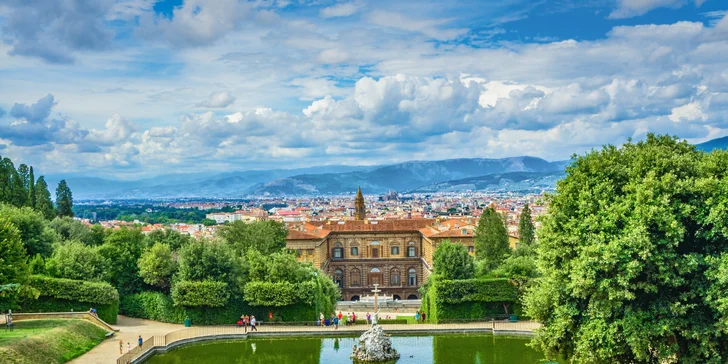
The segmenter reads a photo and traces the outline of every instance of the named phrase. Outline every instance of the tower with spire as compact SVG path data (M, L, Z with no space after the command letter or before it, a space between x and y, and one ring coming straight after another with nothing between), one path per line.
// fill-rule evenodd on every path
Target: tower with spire
M357 194L355 201L355 220L365 220L366 218L366 209L364 199L361 190L360 186L359 186Z

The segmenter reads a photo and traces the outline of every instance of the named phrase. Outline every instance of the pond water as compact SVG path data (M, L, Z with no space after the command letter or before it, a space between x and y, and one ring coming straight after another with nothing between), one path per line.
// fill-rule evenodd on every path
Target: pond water
M305 337L285 337L283 338L254 338L239 340L212 341L184 346L164 354L158 354L149 359L145 364L218 364L222 363L269 364L330 364L353 363L349 357L356 338L346 337L331 338ZM449 334L428 336L392 336L392 344L402 356L396 364L425 364L430 363L445 364L456 363L460 364L545 363L543 354L527 346L529 338L495 336L488 334Z

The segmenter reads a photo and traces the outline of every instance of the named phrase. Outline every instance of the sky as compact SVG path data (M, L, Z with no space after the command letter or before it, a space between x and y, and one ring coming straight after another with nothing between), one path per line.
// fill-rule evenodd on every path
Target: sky
M721 0L482 0L451 1L203 0L1 0L0 5L0 156L35 166L36 174L79 174L130 180L167 173L302 167L333 164L368 165L405 161L479 157L490 158L529 155L559 161L601 146L643 139L648 132L674 135L695 143L728 135L728 2Z

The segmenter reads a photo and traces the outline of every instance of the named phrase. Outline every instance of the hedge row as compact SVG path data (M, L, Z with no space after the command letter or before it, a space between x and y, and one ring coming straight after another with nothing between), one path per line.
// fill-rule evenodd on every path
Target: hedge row
M270 321L269 314L273 316L272 321L315 321L318 316L314 306L302 304L280 307L252 307L240 299L232 299L223 307L193 307L175 306L172 298L164 293L156 292L142 292L137 294L129 295L122 298L120 306L121 313L127 316L171 323L183 323L186 317L189 317L194 325L214 325L235 324L242 314L253 315L261 322Z
M19 302L21 308L18 312L68 312L72 311L83 312L87 311L92 307L96 309L99 317L106 322L112 324L116 324L119 307L119 295L115 288L108 283L83 281L34 275L30 277L28 284L40 291L40 295L37 300L26 299Z
M433 276L427 292L423 297L423 304L422 308L426 313L429 322L435 323L459 320L472 320L483 319L484 317L507 313L503 304L511 306L518 301L517 288L507 279L479 279L457 280L438 280Z
M176 283L173 288L172 292L172 298L178 305L194 307L206 306L213 307L221 307L226 305L230 297L230 292L227 283L218 281L189 281L185 280Z

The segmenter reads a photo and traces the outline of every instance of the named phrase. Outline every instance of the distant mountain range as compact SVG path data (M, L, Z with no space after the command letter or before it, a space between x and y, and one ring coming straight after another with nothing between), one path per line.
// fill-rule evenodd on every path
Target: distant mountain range
M45 176L50 185L54 187L60 179L65 178L72 190L76 200L99 199L213 198L238 198L254 196L294 196L333 195L354 193L359 185L367 194L380 194L390 191L421 193L476 191L510 191L531 192L554 188L557 180L564 177L564 168L570 161L550 162L537 157L524 156L496 159L469 158L434 161L415 161L379 166L354 166L334 165L295 169L256 170L219 173L170 174L134 181L119 181L100 178L69 175ZM696 145L699 150L728 149L728 136Z

